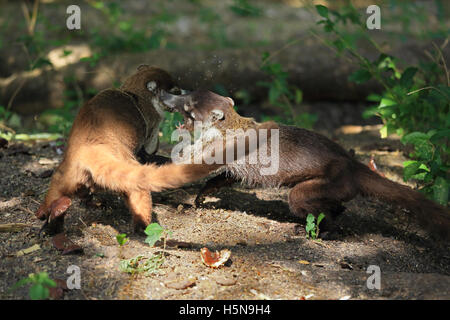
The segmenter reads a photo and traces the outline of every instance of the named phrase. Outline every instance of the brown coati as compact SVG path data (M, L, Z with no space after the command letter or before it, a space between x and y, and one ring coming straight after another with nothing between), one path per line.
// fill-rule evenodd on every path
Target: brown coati
M135 155L143 145L148 153L153 153L158 147L158 127L163 115L163 109L168 109L158 101L158 90L172 90L174 83L168 73L160 69L142 65L135 74L126 79L119 89L105 89L83 105L75 119L69 136L63 160L54 173L45 199L36 213L41 220L58 217L51 211L62 202L65 206L65 211L70 203L70 199L62 201L73 195L76 191L84 187L89 188L96 186L125 194L127 203L132 213L135 229L147 226L151 221L151 191L160 191L167 188L175 188L206 175L212 170L217 169L220 165L203 166L197 165L183 165L169 164L158 167L154 164L142 165L137 161ZM63 215L53 224L56 232L61 231Z
M196 203L200 203L205 193L213 189L215 184L223 184L226 178L230 183L234 178L241 180L250 185L258 185L275 187L282 186L292 186L288 198L290 210L294 215L304 218L310 213L317 215L321 212L326 213L329 228L334 217L345 210L341 203L350 200L357 195L370 196L392 203L407 209L418 219L422 226L427 227L434 235L449 240L450 218L449 210L426 198L422 194L407 187L389 180L372 171L365 165L357 161L352 154L321 134L297 127L273 124L263 126L252 119L242 117L234 111L232 99L221 96L208 91L196 91L186 95L175 96L162 91L162 101L169 106L175 108L184 115L186 129L193 130L194 121L202 121L202 130L215 127L225 135L227 129L252 129L268 128L279 129L279 167L277 173L270 175L260 175L261 164L240 163L236 161L229 163L224 167L225 173L210 180L197 197ZM267 150L271 150L271 144L267 142Z

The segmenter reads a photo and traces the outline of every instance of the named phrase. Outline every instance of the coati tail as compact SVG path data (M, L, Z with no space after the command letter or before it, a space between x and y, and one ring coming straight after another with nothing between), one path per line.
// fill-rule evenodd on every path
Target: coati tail
M159 166L153 164L141 165L136 161L128 159L120 159L108 150L102 150L100 146L95 154L83 155L81 150L79 151L80 167L91 177L95 184L108 189L121 192L141 191L143 190L160 192L165 189L177 188L187 183L193 182L206 176L224 164L176 164L172 163Z
M398 205L407 209L414 215L422 227L426 228L430 232L432 236L438 237L447 241L450 241L450 211L446 208L428 199L420 193L404 185L399 184L381 176L371 170L363 164L354 162L356 163L355 177L356 182L361 193L366 196L370 196Z

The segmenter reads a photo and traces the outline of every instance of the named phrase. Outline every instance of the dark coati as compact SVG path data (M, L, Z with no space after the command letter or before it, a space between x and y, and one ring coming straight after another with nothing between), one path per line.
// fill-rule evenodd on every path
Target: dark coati
M421 194L405 186L389 180L372 171L365 165L357 161L352 155L337 144L320 134L301 128L270 123L263 128L279 129L279 168L275 175L260 175L261 164L231 162L225 166L227 176L241 180L250 185L276 186L292 186L288 198L291 213L304 219L309 212L317 216L321 212L325 212L329 223L340 213L345 210L341 203L350 200L358 194L370 196L404 207L414 214L422 225L441 238L449 239L450 219L449 210L427 199ZM202 131L213 127L225 134L227 129L260 129L263 125L250 118L242 117L234 111L232 99L221 96L208 91L196 91L186 95L175 96L162 91L162 101L169 106L175 108L183 114L186 128L192 131L194 121L202 121ZM203 192L214 187L214 183L222 183L224 176L220 175L210 181L196 199L201 201ZM267 148L271 150L271 144L267 143Z
M164 107L158 99L157 90L172 90L174 83L168 73L158 68L141 66L135 74L126 79L120 88L103 90L85 104L80 110L72 126L63 160L54 173L45 199L35 215L42 220L52 218L52 205L61 199L71 196L82 187L92 188L96 186L126 194L127 203L132 213L135 229L147 226L151 220L151 191L160 191L166 188L175 188L206 175L212 170L217 169L220 165L203 166L197 165L183 165L169 164L158 167L152 164L142 165L137 161L135 156L140 147L145 146L148 153L154 152L158 144L158 127ZM62 227L63 215L58 220L58 229Z

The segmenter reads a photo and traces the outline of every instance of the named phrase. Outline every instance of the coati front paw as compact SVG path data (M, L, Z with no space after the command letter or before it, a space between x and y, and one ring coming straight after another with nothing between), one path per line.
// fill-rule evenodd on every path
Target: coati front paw
M137 234L142 233L143 233L146 228L150 223L151 222L146 221L133 219L132 224L133 233Z
M35 214L36 218L40 219L41 220L47 220L49 213L49 207L44 204L46 203L42 203L38 209Z
M199 193L196 197L194 201L195 208L196 207L201 207L205 199L205 196L201 193Z
M46 221L39 232L40 233L44 230L46 230L48 234L55 234L63 232L64 226L64 217L68 209L72 203L70 198L63 196L56 200L51 203L50 207L45 206L45 204L42 204L36 213L36 217L42 220L46 220Z

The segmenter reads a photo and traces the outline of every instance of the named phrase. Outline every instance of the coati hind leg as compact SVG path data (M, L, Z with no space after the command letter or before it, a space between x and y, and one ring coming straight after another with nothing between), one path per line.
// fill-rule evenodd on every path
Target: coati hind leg
M134 232L138 232L144 229L148 225L150 224L151 220L152 201L150 192L146 191L134 191L127 194L127 204L132 214Z
M71 162L63 161L53 174L49 189L43 202L36 213L36 217L42 220L46 220L46 222L39 233L43 230L45 230L50 234L55 234L63 232L64 224L64 215L72 203L70 198L85 181L87 177L79 172Z
M51 204L65 196L70 197L78 188L84 182L83 176L79 174L79 173L73 164L64 160L56 170L52 177L49 189L47 193L44 201L41 205L36 213L36 217L42 220L46 220L50 212Z
M324 213L326 217L321 224L321 229L326 230L332 230L334 227L333 223L336 217L346 209L342 204L343 201L347 201L356 196L357 192L354 187L345 185L345 181L338 180L331 183L327 178L315 178L300 183L294 186L290 191L288 199L290 209L293 214L305 220L308 214L312 214L317 217L320 213Z

